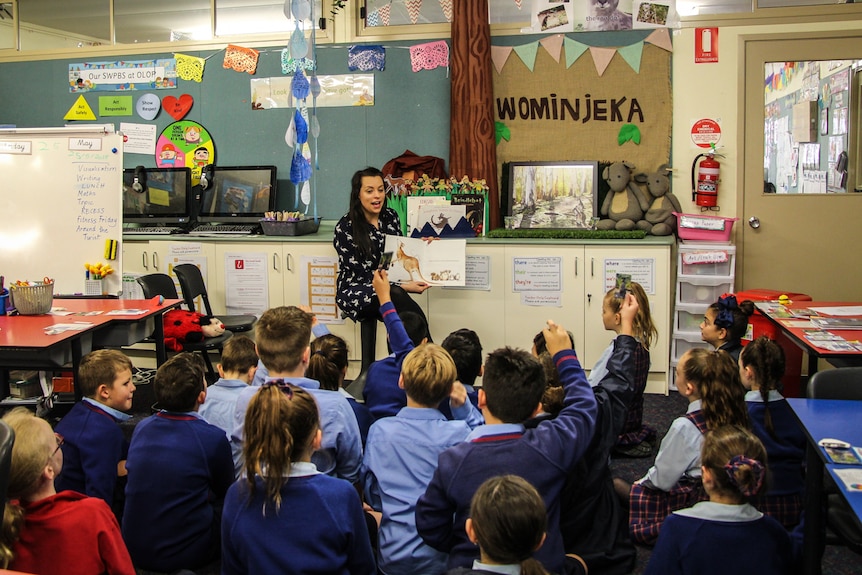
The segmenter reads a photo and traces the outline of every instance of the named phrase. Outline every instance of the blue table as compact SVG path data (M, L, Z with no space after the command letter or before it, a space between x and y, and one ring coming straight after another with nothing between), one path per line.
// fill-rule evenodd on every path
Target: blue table
M823 438L833 438L849 442L854 446L862 446L862 427L859 423L862 412L862 401L788 398L788 402L808 439L806 458L806 489L804 505L805 511L803 562L803 574L808 575L821 575L821 560L824 547L825 519L823 512L824 497L823 482L825 468L834 479L840 493L848 502L862 523L862 492L848 492L843 483L834 473L834 468L847 468L856 466L835 465L818 443Z

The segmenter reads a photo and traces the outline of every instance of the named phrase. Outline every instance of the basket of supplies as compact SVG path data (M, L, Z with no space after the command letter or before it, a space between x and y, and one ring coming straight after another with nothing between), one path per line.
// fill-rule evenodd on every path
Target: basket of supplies
M691 241L702 241L722 243L729 243L733 224L739 218L729 218L696 214L686 214L673 212L677 219L677 234L680 239Z
M22 315L36 315L48 313L51 309L53 297L54 282L42 282L31 285L21 285L11 284L10 290L13 307Z

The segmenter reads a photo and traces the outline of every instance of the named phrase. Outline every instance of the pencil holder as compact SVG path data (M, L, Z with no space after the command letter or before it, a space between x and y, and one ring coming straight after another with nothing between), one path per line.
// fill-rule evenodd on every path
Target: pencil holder
M103 280L85 280L85 295L103 295Z

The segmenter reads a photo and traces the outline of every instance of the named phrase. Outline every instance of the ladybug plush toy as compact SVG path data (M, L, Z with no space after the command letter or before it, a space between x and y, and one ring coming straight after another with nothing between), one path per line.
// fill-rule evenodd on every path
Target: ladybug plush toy
M190 311L175 309L164 314L164 332L166 349L173 351L183 351L185 343L198 343L209 337L216 337L224 333L225 327L217 318Z

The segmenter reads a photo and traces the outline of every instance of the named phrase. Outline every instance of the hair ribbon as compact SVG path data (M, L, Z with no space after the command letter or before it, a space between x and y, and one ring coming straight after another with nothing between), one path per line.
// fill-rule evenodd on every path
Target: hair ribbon
M738 455L731 458L724 468L732 484L745 496L750 497L757 494L760 490L765 476L766 470L762 463L756 460L743 455ZM738 483L736 475L744 466L750 467L756 483L752 486L744 487Z

